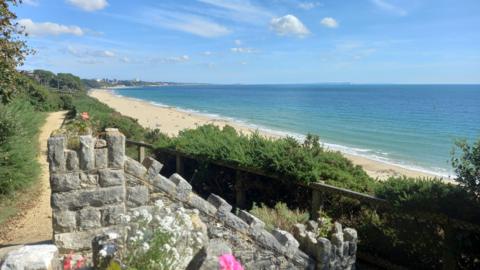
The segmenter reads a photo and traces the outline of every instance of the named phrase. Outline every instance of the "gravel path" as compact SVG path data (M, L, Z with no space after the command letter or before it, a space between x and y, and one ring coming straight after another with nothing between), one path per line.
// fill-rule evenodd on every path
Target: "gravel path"
M7 246L51 241L52 237L52 211L50 205L50 192L49 174L47 158L47 141L52 131L59 128L63 121L66 112L53 112L48 115L45 123L41 129L39 137L40 153L38 160L41 165L41 173L39 181L39 186L31 195L29 200L20 206L21 211L12 218L6 222L1 230L3 232L0 236L0 246Z

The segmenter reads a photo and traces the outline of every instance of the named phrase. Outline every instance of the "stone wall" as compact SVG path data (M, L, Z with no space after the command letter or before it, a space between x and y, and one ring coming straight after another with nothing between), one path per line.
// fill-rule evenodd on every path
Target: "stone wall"
M51 136L48 142L48 155L50 166L52 197L54 240L60 251L66 252L70 250L87 250L91 248L92 238L105 232L114 231L125 236L125 229L121 222L121 217L135 210L151 208L154 202L162 200L164 205L173 209L179 206L189 209L198 209L201 221L206 225L209 241L220 239L228 244L247 269L314 269L317 264L314 258L328 258L315 256L312 252L308 255L299 249L300 243L289 233L278 229L271 232L265 231L263 222L242 209L237 216L231 212L232 206L219 196L212 194L206 200L194 193L189 182L176 173L167 178L159 173L163 165L151 157L145 158L141 164L125 155L125 138L117 129L107 129L105 139L98 139L88 135L79 137L80 147L76 150L66 149L67 138L61 135ZM328 264L335 266L330 269L348 269L337 267L341 264Z

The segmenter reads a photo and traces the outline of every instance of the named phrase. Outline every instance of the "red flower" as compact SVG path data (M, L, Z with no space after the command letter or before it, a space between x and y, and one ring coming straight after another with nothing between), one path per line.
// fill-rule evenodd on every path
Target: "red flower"
M72 270L72 262L73 252L70 253L70 254L64 257L63 265L63 269L66 270Z
M85 267L85 258L83 257L78 260L77 261L75 267L75 269L82 269L80 268Z
M88 112L82 112L81 115L82 120L89 120L89 116Z

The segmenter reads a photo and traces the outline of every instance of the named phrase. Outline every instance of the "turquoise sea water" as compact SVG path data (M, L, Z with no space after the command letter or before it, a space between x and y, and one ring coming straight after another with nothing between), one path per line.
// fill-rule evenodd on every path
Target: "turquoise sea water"
M290 134L299 138L308 133L318 134L326 146L352 154L360 155L376 160L422 171L431 172L446 176L452 173L451 167L448 163L454 140L460 138L465 138L471 141L480 137L480 85L323 85L196 85L118 89L114 91L120 95L148 101L160 106L173 106L181 109L222 118L232 119L261 129Z

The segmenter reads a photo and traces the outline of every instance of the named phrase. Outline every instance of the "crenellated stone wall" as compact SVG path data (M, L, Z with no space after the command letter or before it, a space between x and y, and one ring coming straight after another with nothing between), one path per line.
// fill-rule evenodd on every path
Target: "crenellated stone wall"
M67 138L63 135L56 135L49 138L48 145L48 157L50 165L50 179L52 190L51 202L53 213L54 242L62 252L91 249L92 240L95 236L114 231L122 235L126 235L124 226L121 222L121 217L136 210L151 210L155 201L162 200L164 205L173 209L180 206L189 209L197 209L201 220L206 226L209 241L221 240L228 243L235 255L247 269L312 269L320 265L315 259L323 258L329 261L326 265L332 265L331 269L348 269L352 266L342 268L342 264L330 264L330 257L338 261L338 257L316 256L321 253L304 252L298 248L306 245L300 236L300 242L288 232L276 229L272 233L264 229L265 224L260 220L246 211L240 210L236 216L232 211L232 206L221 197L211 194L206 200L194 193L189 182L176 173L167 178L159 173L164 165L149 156L141 163L125 156L125 137L116 129L107 129L103 139L93 137L90 135L80 136L78 150L67 149Z

